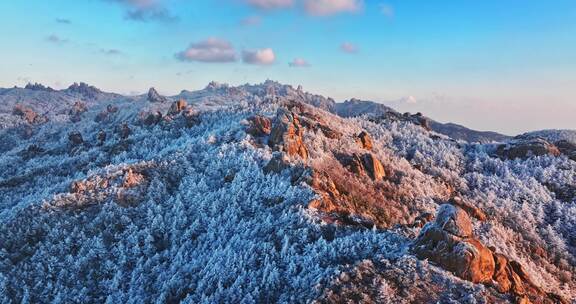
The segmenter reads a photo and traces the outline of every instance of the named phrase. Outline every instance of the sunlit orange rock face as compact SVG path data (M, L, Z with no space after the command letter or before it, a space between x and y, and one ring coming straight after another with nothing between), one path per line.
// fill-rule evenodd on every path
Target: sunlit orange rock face
M84 180L75 181L71 183L69 193L61 195L52 205L56 207L69 207L80 208L104 202L108 199L112 199L121 206L132 206L140 202L148 187L148 181L145 175L154 167L150 164L142 164L132 166L114 171L104 175L98 175L92 176Z
M317 197L308 204L310 208L320 213L326 221L349 225L374 226L384 228L399 224L409 224L425 210L409 202L423 194L399 181L397 176L408 176L391 166L387 169L387 163L395 160L381 160L373 150L373 141L370 135L364 131L359 134L348 134L349 138L345 137L344 133L330 124L328 118L311 111L303 104L291 103L279 109L271 124L268 140L268 144L274 151L278 151L289 157L305 161L309 160L309 150L303 136L308 132L321 134L337 147L339 142L347 140L352 143L357 142L356 151L346 155L338 151L321 151L322 158L305 163L306 170L300 171L293 178L293 182L305 182L317 193ZM249 125L245 131L253 136L265 137L268 131L268 118L255 116L248 119ZM275 155L264 168L265 173L279 172L290 166L290 160L280 155ZM441 199L448 199L452 191L449 187L429 178L428 182ZM413 174L423 174L415 169L411 168Z
M180 99L179 100L173 103L170 108L169 113L169 114L174 115L178 114L179 113L184 110L187 106L186 100Z
M272 129L268 141L269 146L276 150L284 151L286 153L291 156L299 155L305 161L308 157L308 151L302 140L304 130L300 123L297 115L285 109L279 109L276 117L274 120Z
M495 264L491 251L478 241L472 237L472 224L468 216L465 211L457 207L450 205L442 205L439 210L434 223L425 226L415 243L414 248L415 253L421 258L425 258L435 262L464 279L477 283L484 283L490 281L494 272Z
M345 167L351 172L359 176L368 176L374 181L380 180L386 176L385 170L380 160L376 156L371 153L366 153L362 155L356 153L351 154L353 155L340 155L338 158L341 164Z
M16 105L13 110L13 114L19 116L27 122L27 123L32 124L39 124L47 122L49 120L44 116L40 115L37 113L31 108L21 105Z
M373 145L372 140L372 139L368 133L364 131L362 131L358 136L357 141L363 149L372 150Z
M445 204L439 208L435 221L425 226L414 243L413 248L414 253L421 259L428 259L463 279L476 283L483 283L495 287L499 292L513 294L519 303L564 303L565 301L558 296L545 293L539 287L535 285L521 265L502 254L496 253L494 248L490 249L474 237L471 220L464 210L456 206Z
M260 115L251 116L248 120L250 124L249 128L245 131L248 133L254 136L263 136L268 135L271 133L272 123L270 119L266 117Z

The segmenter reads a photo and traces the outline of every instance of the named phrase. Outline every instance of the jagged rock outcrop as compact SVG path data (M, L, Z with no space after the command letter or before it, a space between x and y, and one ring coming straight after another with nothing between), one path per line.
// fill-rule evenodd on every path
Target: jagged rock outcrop
M171 106L169 111L169 115L176 115L183 111L187 106L186 100L180 99L179 100L174 102Z
M79 83L75 83L70 86L66 90L67 92L72 93L78 94L88 99L94 99L98 97L102 92L102 91L95 87L82 82Z
M553 144L541 138L531 138L527 139L519 138L498 146L495 153L499 157L503 159L525 159L534 156L542 156L546 155L557 156L561 154L560 150Z
M303 142L303 134L304 130L299 121L298 116L294 113L281 107L278 111L273 123L273 127L270 134L268 142L269 146L276 150L284 151L286 153L291 156L299 156L305 160L308 158L308 151Z
M373 142L372 139L368 133L364 131L362 131L362 132L358 134L357 139L358 144L363 148L367 150L372 150L373 146Z
M28 83L24 88L29 90L38 91L54 92L57 91L48 86L44 86L44 85L40 83L36 83L32 84L33 83Z
M159 94L155 89L156 88L150 88L147 95L147 100L150 102L163 103L168 101L169 100L165 97Z
M385 170L382 164L378 158L371 153L366 153L362 155L356 154L358 153L354 153L350 156L344 155L339 155L339 160L343 166L353 173L359 176L367 175L374 180L380 180L386 176Z
M467 213L459 207L453 205L445 204L440 206L434 222L426 224L413 244L412 250L420 259L428 259L463 279L476 283L483 283L496 288L499 292L513 294L516 298L517 302L526 301L537 303L564 303L562 298L556 295L546 293L536 286L520 264L501 254L495 252L495 248L488 248L474 237L471 221Z
M27 123L32 124L40 124L44 123L48 121L47 117L40 115L33 110L32 108L24 106L20 104L17 104L13 109L13 114L18 116L25 120Z
M137 186L141 184L144 180L144 176L141 174L133 171L132 168L128 168L123 178L122 187L127 188L132 188Z
M369 153L367 153L362 157L363 163L367 171L369 176L374 180L379 180L386 176L384 168L382 164L373 154Z
M158 124L162 121L163 117L162 113L160 111L156 111L154 112L141 112L140 115L140 121L145 125L149 126Z
M87 107L86 103L80 101L76 101L70 110L69 113L69 115L78 115L83 113L87 111Z
M318 198L314 199L309 202L308 207L314 210L320 211L324 214L323 218L324 222L342 225L358 226L366 228L371 228L376 224L368 217L356 212L352 212L346 205L350 201L350 197L346 193L342 193L339 189L339 186L344 192L346 189L341 188L341 185L337 185L327 172L315 170L310 170L304 173L303 178L315 191L318 194Z
M87 111L87 106L84 102L78 101L76 102L75 102L71 109L69 111L70 118L72 122L77 122L81 120L81 115L85 112Z
M148 187L148 180L146 176L153 166L149 164L138 164L110 172L105 175L98 175L92 176L84 180L75 181L71 183L69 193L60 195L51 205L57 207L71 207L80 208L104 202L108 199L112 199L118 204L125 207L137 205L140 202Z
M395 111L389 111L377 116L371 117L368 119L374 122L379 123L386 120L397 121L401 121L408 122L421 127L427 131L431 131L431 125L430 120L421 113L412 114L408 112L401 114Z
M406 116L415 124L420 126L426 130L429 131L431 131L430 122L428 118L424 117L422 113L419 112L413 115L410 115L410 113L405 113L404 116Z
M459 207L465 211L471 216L481 221L486 221L487 217L486 213L479 208L475 206L470 202L460 197L456 196L452 198L451 198L448 203Z
M342 133L332 128L320 117L311 113L306 110L303 104L299 104L297 108L299 115L299 119L302 126L310 130L317 131L319 130L326 137L332 139L339 139L342 137Z
M442 267L454 273L461 278L477 283L487 283L491 282L495 267L495 263L491 251L477 240L473 238L471 221L465 211L457 207L450 205L442 205L439 209L434 223L427 224L423 229L415 242L413 249L418 257L424 259L428 259L438 264Z
M257 137L269 135L271 132L272 127L272 123L270 119L264 116L258 115L256 115L249 118L248 119L249 125L247 129L246 130L247 133Z
M109 122L111 119L112 114L117 113L119 109L116 106L112 105L107 105L106 109L102 110L99 114L97 114L94 120L96 122Z

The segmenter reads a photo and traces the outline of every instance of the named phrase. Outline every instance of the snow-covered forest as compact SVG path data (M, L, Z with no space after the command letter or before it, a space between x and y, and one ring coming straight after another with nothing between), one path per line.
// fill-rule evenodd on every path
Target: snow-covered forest
M151 90L150 94L130 97L104 92L82 83L59 92L36 86L0 90L0 303L303 303L328 301L329 290L340 284L352 284L353 273L370 272L374 277L369 283L355 282L355 291L367 286L376 291L370 300L385 303L417 303L418 286L407 283L413 280L443 287L434 300L444 303L468 303L513 302L515 298L496 292L490 284L476 284L461 278L433 262L416 258L410 248L423 226L411 225L422 213L434 213L455 194L487 215L485 220L471 220L477 240L522 265L533 282L543 290L573 302L576 295L576 160L565 147L576 144L576 131L545 131L530 133L503 143L476 143L453 139L430 129L415 116L401 115L392 111L370 115L365 104L352 115L337 116L342 106L330 99L305 92L301 89L268 81L262 84L235 87L214 83L199 91L183 91L178 96L164 97ZM305 105L299 114L305 155L288 155L268 144L272 135L254 135L248 131L256 114L271 120L273 128L278 122L277 114L293 103ZM340 156L366 153L355 138L364 130L373 139L369 154L382 163L384 178L347 172ZM311 207L311 202L325 194L304 178L304 169L329 173L344 201L331 210ZM558 146L558 153L529 153L524 157L508 157L515 148L534 138ZM277 171L266 168L282 152L284 164ZM393 275L403 282L404 290L390 280ZM333 214L346 215L353 223L343 222Z

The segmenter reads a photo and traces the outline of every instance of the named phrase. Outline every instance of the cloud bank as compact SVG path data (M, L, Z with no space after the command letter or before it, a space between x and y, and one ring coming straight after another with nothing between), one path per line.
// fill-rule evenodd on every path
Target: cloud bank
M261 65L270 65L274 63L276 58L274 51L270 48L264 48L266 49L252 50L244 50L242 54L242 58L244 63L250 64Z
M353 13L362 10L364 6L363 0L244 0L245 3L253 7L264 10L289 9L297 6L303 9L304 12L312 16L329 16L344 13Z
M230 42L219 38L212 37L205 40L193 43L185 50L176 54L176 58L182 61L192 61L212 63L217 63L232 62L236 61L236 52Z

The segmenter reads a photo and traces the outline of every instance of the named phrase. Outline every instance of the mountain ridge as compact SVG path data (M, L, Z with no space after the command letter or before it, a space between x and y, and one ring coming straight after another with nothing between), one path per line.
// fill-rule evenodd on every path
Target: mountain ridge
M254 85L246 84L235 87L225 84L221 84L213 81L206 86L204 90L220 91L233 90L244 90L248 93L259 95L263 93L263 87L276 91L279 96L295 95L304 100L308 103L343 117L350 117L363 115L374 116L380 116L389 113L400 114L392 108L382 103L370 101L355 99L346 100L342 102L336 102L334 99L315 94L304 92L300 86L296 89L290 85L284 85L275 81L268 80L259 85ZM504 141L512 137L492 131L479 131L468 128L464 126L452 123L441 123L430 118L426 117L429 122L430 128L436 132L450 137L457 140L463 140L471 142L479 142L484 143ZM115 93L107 93L85 83L81 82L73 84L66 89L56 90L38 83L30 83L23 88L0 88L0 94L5 94L17 89L26 89L36 91L41 91L54 93L85 94L92 94L94 98L120 98L133 99L142 98L147 94L128 96ZM181 93L170 96L164 96L171 100L176 100L180 98L190 98L203 90L189 91L184 89Z

